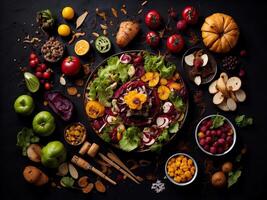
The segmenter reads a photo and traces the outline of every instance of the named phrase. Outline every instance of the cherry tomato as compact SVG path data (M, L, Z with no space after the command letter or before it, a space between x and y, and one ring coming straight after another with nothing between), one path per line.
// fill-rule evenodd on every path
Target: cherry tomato
M47 71L43 73L43 78L46 79L50 79L51 75L51 72L49 71Z
M37 72L43 72L41 67L39 66L34 70Z
M37 56L35 53L31 53L29 57L30 60L33 60L38 57Z
M34 60L37 66L38 63L39 65L39 59L36 57Z
M158 46L160 39L157 33L153 31L151 31L147 33L146 38L146 42L149 46L154 47Z
M81 64L79 58L74 56L68 56L68 57L64 59L61 65L61 70L63 74L70 76L76 75L79 71L81 67Z
M186 20L182 19L178 21L176 25L176 26L179 31L183 31L187 28L187 24Z
M184 18L188 24L196 24L198 20L199 15L198 11L195 7L191 6L186 6L188 7L185 7L182 13L183 20Z
M183 48L185 43L183 37L179 34L173 34L175 35L171 35L169 38L168 36L167 43L167 47L169 51L173 53L176 53L180 52Z
M41 69L43 73L47 68L46 64L40 64L39 66Z
M29 65L31 66L29 67L35 68L37 64L36 64L35 60L30 60Z
M44 87L46 90L50 90L52 87L51 83L46 82L44 85Z
M159 13L155 10L151 10L146 14L145 18L145 22L148 27L152 29L158 29L160 27L161 23L161 17Z

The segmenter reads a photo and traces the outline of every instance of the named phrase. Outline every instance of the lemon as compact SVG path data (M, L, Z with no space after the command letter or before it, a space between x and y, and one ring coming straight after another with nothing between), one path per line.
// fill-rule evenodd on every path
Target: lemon
M61 36L65 37L70 35L71 31L70 27L69 26L65 24L61 24L58 28L58 34Z
M62 11L62 17L67 20L69 20L73 19L75 13L73 8L71 7L64 7Z
M79 56L83 56L83 55L87 54L90 48L90 47L89 43L85 40L78 40L80 41L76 42L74 49L75 53Z

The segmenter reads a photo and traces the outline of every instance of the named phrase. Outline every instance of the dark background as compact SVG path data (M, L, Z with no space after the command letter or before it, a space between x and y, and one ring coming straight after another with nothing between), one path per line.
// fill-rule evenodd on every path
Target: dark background
M176 187L164 179L164 168L162 163L157 172L161 180L166 183L166 190L158 195L150 190L151 182L146 182L140 185L136 185L127 180L114 187L109 187L106 194L93 193L86 196L75 190L55 189L50 187L36 188L26 183L23 178L22 173L24 167L32 163L26 158L21 156L21 151L15 146L17 132L24 126L30 126L32 117L22 118L15 114L12 107L15 97L28 92L23 85L21 87L22 77L19 71L19 66L26 65L31 48L17 41L18 37L22 39L28 34L32 35L37 28L35 22L36 11L48 8L58 16L59 22L65 22L60 16L60 11L64 6L71 5L79 15L85 9L90 13L83 28L87 33L85 39L92 40L90 22L96 7L107 10L111 7L120 8L122 4L126 5L130 16L136 14L139 9L140 1L74 0L46 0L42 1L30 0L6 0L1 2L0 27L0 42L1 46L0 57L0 76L1 86L0 115L1 133L0 146L1 158L0 171L1 199L86 199L90 198L95 199L191 199L260 199L266 196L265 181L267 177L266 168L267 136L266 131L267 125L266 121L267 117L266 110L267 97L266 92L266 46L267 42L266 33L267 22L266 17L266 3L262 1L227 0L223 1L215 0L191 1L185 0L149 1L144 10L155 8L161 12L162 16L166 19L168 8L173 7L180 12L185 5L196 5L200 10L201 16L203 17L215 12L224 12L234 17L241 30L241 38L238 48L246 48L250 55L243 61L246 71L246 77L244 81L244 87L247 93L248 97L245 103L238 106L238 110L234 113L225 113L232 121L237 114L243 113L254 117L254 126L244 129L238 129L238 144L247 146L248 151L242 163L243 173L238 183L228 190L216 190L209 185L206 176L203 172L203 161L206 157L195 145L193 131L198 119L196 106L192 104L192 93L196 88L186 80L189 86L191 103L187 122L179 135L172 143L167 146L159 157L163 162L173 153L180 151L175 148L179 140L185 140L189 145L189 153L197 159L201 171L196 182L191 186L183 188ZM71 98L77 107L74 121L81 121L87 124L82 105L82 98ZM156 158L155 154L126 154L117 152L125 160L131 158ZM62 138L64 128L66 124L57 117L57 128L52 138ZM221 112L211 104L211 95L205 95L205 100L209 106L204 115ZM127 49L149 49L139 40L135 41ZM37 101L37 108L35 112L42 110L42 94L34 94ZM172 58L178 65L178 70L182 71L180 64L181 54ZM65 88L58 84L58 73L54 80L56 88L65 92ZM88 138L92 141L102 142L90 131ZM96 60L94 66L103 59L97 54L93 54ZM231 155L221 160L213 160L218 163L232 157ZM76 151L68 146L69 155ZM58 65L54 65L53 69L59 73ZM233 151L232 156L236 156L238 149ZM114 52L121 51L114 45ZM142 32L146 32L148 28L144 27ZM203 87L205 94L207 94L206 87ZM68 47L71 55L72 47ZM143 14L138 18L143 19ZM41 140L46 144L46 139ZM93 175L92 181L96 179Z

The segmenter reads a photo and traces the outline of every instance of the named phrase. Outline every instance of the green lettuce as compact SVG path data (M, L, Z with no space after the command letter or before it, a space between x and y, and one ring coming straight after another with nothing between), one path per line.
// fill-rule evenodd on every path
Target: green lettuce
M139 146L140 142L140 138L141 132L139 128L137 127L129 127L123 135L122 139L120 140L119 145L121 149L128 152L133 150L137 148Z
M185 105L182 98L176 93L175 92L171 92L170 97L169 95L169 99L173 104L177 110L183 111L185 109Z
M175 123L170 125L169 129L167 130L171 133L177 133L179 129L179 123L177 122Z
M169 78L174 75L172 74L174 73L176 68L175 64L169 63L165 64L164 60L164 56L163 56L152 55L148 53L144 55L144 67L145 71L149 72L153 71L152 72L158 71L160 73L161 77L165 78Z

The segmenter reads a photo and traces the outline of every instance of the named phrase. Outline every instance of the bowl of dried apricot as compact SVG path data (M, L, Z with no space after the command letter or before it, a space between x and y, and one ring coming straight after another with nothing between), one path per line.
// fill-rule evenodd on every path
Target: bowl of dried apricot
M86 129L84 125L82 123L78 122L77 123L73 123L67 126L65 129L64 133L64 137L67 143L74 146L77 146L81 144L85 141L86 137Z
M181 186L183 186L188 185L194 181L197 175L198 171L197 163L196 162L192 157L187 154L183 153L177 153L173 155L166 161L165 170L166 175L169 180L176 185Z

